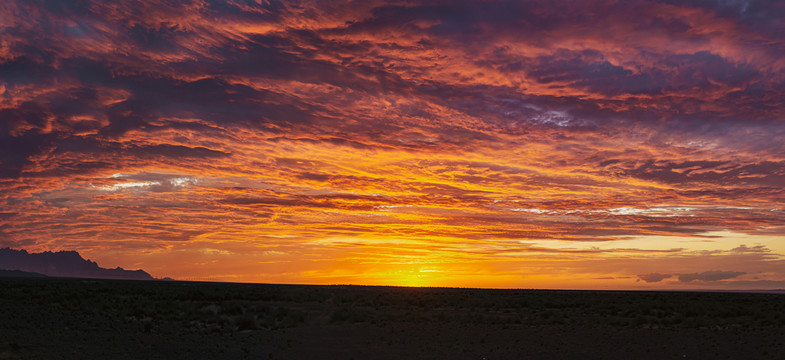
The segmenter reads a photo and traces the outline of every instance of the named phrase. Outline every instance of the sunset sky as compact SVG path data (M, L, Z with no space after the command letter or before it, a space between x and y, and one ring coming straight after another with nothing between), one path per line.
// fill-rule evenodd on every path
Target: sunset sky
M785 3L774 1L712 0L674 1L303 1L9 0L0 2L0 246L35 251L75 250L105 267L141 268L157 277L196 280L279 283L590 289L785 289Z

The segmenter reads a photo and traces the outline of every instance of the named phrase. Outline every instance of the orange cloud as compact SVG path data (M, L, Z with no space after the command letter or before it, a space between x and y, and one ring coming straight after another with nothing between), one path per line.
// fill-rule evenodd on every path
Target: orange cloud
M77 250L107 266L142 267L157 276L236 281L502 287L594 288L687 287L769 287L785 280L781 265L783 250L775 239L784 232L785 146L781 6L631 1L624 6L600 0L586 3L490 1L481 4L361 2L293 3L185 1L177 4L146 0L134 5L96 2L9 2L0 16L0 195L0 245L32 250Z

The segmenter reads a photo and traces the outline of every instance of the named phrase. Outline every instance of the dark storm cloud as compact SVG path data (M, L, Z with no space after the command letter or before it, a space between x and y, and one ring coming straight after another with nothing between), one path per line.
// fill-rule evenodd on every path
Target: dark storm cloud
M748 26L761 30L769 29L777 26L779 21L785 13L785 5L775 0L692 0L684 1L664 0L663 2L679 5L687 4L705 9L714 12L720 17L738 21Z
M722 185L746 185L769 186L785 183L785 163L765 161L751 164L740 164L728 162L703 161L697 162L693 161L679 162L649 160L645 163L628 170L622 170L625 174L637 178L673 184L681 184L694 182L711 183ZM617 170L620 166L614 166Z
M679 121L695 117L703 119L726 117L734 113L750 119L752 109L756 118L772 120L770 114L751 108L749 102L762 88L766 92L777 91L780 77L770 80L756 66L704 50L678 52L678 47L666 52L653 49L662 44L655 43L648 47L642 44L629 50L632 64L611 63L608 59L621 56L600 48L577 51L558 49L550 55L534 57L520 56L517 61L508 47L495 49L491 54L499 54L499 60L477 60L482 67L495 68L514 77L519 74L522 79L533 80L556 89L582 89L605 96L632 95L656 95L662 99L631 99L633 101L593 98L591 104L602 104L605 109L616 108L613 118L626 118ZM556 30L584 30L584 38L590 41L602 32L584 27L590 21L595 25L598 19L586 16L582 4L565 11L566 3L552 2L553 7L506 2L491 2L480 4L474 3L442 5L377 8L370 19L348 26L353 31L366 31L374 33L392 29L428 34L435 38L459 42L471 41L477 36L504 38L515 30L518 39L534 42L541 38L569 36ZM652 37L656 39L661 30L667 36L693 38L698 43L709 40L697 30L704 24L688 24L678 17L663 12L652 20L631 28L631 37L640 36L647 30L656 30ZM611 6L608 2L585 6L607 10L600 14L591 12L595 17L610 19L612 24L624 24L619 20L626 17L634 18L658 7L656 2L634 1L623 7ZM608 118L600 111L576 97L567 108L578 106L585 117L607 122ZM705 99L704 92L733 88L722 101ZM552 108L563 96L557 98L545 95L538 97ZM699 109L713 106L722 108L722 115ZM433 21L434 25L423 27L415 25L420 20ZM490 99L488 103L498 107L503 101ZM657 104L670 101L673 105L666 109ZM493 86L482 89L485 94L494 92ZM781 103L781 95L773 101ZM766 106L766 102L757 101L759 105ZM445 84L433 84L443 89ZM509 94L509 89L498 89ZM449 33L445 28L456 29ZM484 98L474 95L471 99ZM533 117L524 113L521 117Z
M0 64L0 78L2 78L5 86L15 86L27 84L38 84L42 82L47 82L56 77L57 73L56 69L44 63L39 62L28 56L21 56L7 61Z
M151 63L146 70L132 57L96 60L74 56L59 59L58 71L23 54L3 64L15 73L27 73L24 78L74 77L89 87L102 85L129 91L130 97L105 109L110 123L99 132L107 136L119 136L132 129L149 128L151 119L167 116L193 116L218 124L232 123L253 124L269 131L281 124L313 124L318 122L315 112L338 118L343 114L323 110L318 105L266 90L228 83L218 76L260 76L265 78L295 80L307 83L326 84L373 94L383 89L401 92L432 93L433 98L450 99L449 106L492 121L487 115L497 113L528 120L524 127L531 125L579 126L609 119L603 112L577 97L565 104L563 96L538 95L505 99L493 93L509 93L510 89L498 86L469 87L437 80L430 82L438 92L429 91L385 67L384 63L316 60L317 55L327 53L350 59L378 51L372 41L358 42L328 39L329 30L290 30L235 38L220 33L206 52L200 53L188 46L190 39L206 36L207 29L159 20L154 15L145 23L142 13L153 6L146 6L119 21L119 34L130 41L131 46L151 53L162 52L163 48L182 48L184 59L169 62L164 65ZM719 84L740 87L760 73L748 64L732 64L727 58L705 51L682 54L645 53L648 57L659 58L661 68L639 69L609 62L601 49L562 50L550 55L524 58L517 66L508 65L505 70L519 73L544 85L557 82L566 87L581 88L608 95L669 92L678 89L709 89ZM422 33L434 38L464 41L478 34L509 34L511 30L563 36L558 30L576 21L583 22L582 7L565 12L558 1L552 8L539 3L525 4L501 1L479 4L474 2L407 6L382 6L373 8L370 17L346 24L345 33L369 32L373 35L393 29ZM244 19L264 23L283 21L281 15L289 13L282 4L261 6L257 4L208 4L202 7L185 3L164 5L153 14L183 14L195 8L202 14L233 20ZM116 18L121 7L93 7L81 2L69 5L40 3L44 9L83 18L79 24L103 23ZM46 17L51 26L45 33L84 38L95 36L77 29L88 25L62 25L64 15ZM608 18L640 13L654 5L640 1L623 8L611 7L601 2L600 8L608 7ZM441 143L470 134L474 130L457 128L452 136L443 127L433 129L446 135L438 137ZM615 112L616 117L633 116L639 119L651 109L640 107ZM686 107L668 115L655 110L649 117L685 115L693 112ZM203 78L193 81L167 79L171 72ZM493 140L494 136L473 132L477 135L459 143ZM52 112L78 111L66 103L49 107ZM677 24L651 22L644 27L665 28ZM96 110L80 98L73 98L73 102L88 110ZM71 63L94 62L89 71ZM354 127L355 136L364 136L367 129ZM434 24L419 26L417 21L427 21ZM110 31L104 30L101 36L109 36ZM500 120L511 131L506 121Z
M285 125L314 122L314 112L318 112L318 107L301 103L296 99L272 92L253 88L240 84L231 84L223 80L210 78L193 81L182 81L167 79L159 79L129 78L130 84L129 88L135 95L124 102L110 106L112 115L106 135L120 135L129 129L149 127L147 120L162 117L188 117L198 118L220 126L234 124L256 127L263 129L270 124Z
M553 55L543 56L536 58L527 73L539 82L544 84L555 83L567 83L575 86L610 95L627 94L659 94L668 84L665 79L647 74L637 74L632 71L621 66L614 65L606 60L600 52L588 50L576 53L562 50Z
M140 158L160 156L170 158L196 158L205 159L225 157L229 156L229 154L224 152L210 149L203 147L190 147L177 145L159 144L160 145L139 146L123 149L123 152L140 157Z
M754 80L759 80L760 74L753 68L746 64L733 64L720 56L703 50L692 54L682 54L668 55L659 59L658 68L643 70L634 70L610 63L600 51L586 50L579 52L561 50L552 55L537 57L527 73L543 84L562 83L579 88L584 88L592 92L612 96L624 94L637 95L661 95L665 93L699 88L710 89L719 86L742 87Z

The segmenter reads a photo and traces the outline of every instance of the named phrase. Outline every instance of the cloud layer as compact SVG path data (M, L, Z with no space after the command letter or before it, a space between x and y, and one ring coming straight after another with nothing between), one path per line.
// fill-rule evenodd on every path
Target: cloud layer
M0 11L0 245L40 250L76 249L90 257L125 267L143 266L155 275L222 280L475 286L628 288L643 285L755 287L785 282L781 238L785 230L785 43L781 38L785 6L769 1L527 1L427 2L363 1L204 1L111 3L85 0L51 1L5 1Z

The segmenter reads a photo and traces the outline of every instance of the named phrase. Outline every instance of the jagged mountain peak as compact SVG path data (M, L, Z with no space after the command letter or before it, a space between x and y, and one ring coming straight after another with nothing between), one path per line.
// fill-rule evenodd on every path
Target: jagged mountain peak
M1 248L0 253L0 270L16 270L39 273L49 276L112 279L153 280L153 276L142 270L126 270L120 267L112 269L102 268L95 262L84 258L76 251L59 251L55 252L47 251L39 253L31 253L23 249Z

